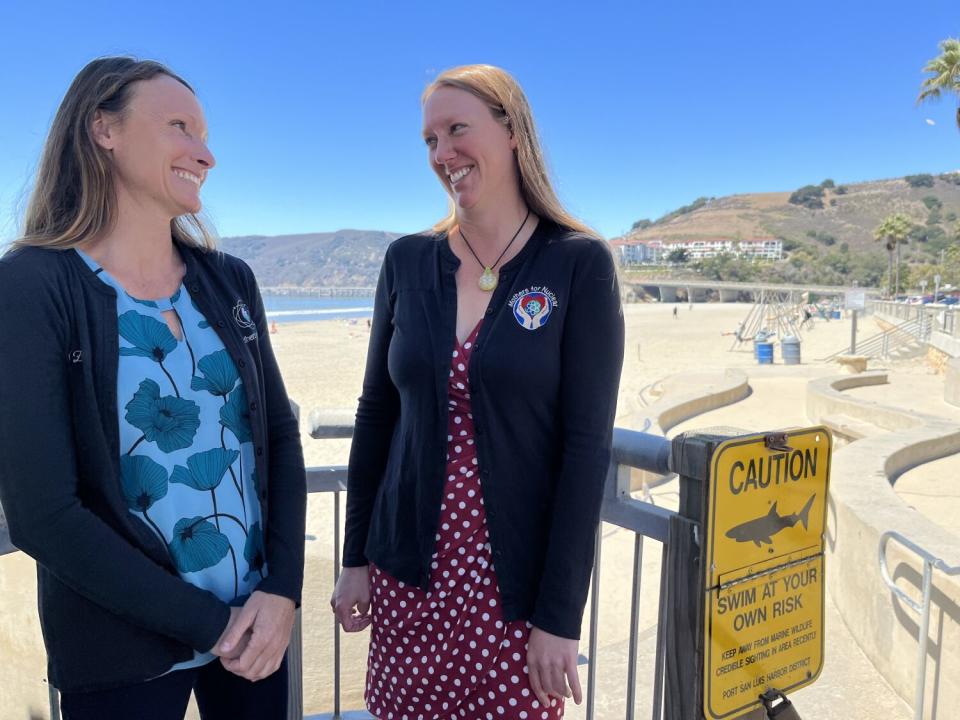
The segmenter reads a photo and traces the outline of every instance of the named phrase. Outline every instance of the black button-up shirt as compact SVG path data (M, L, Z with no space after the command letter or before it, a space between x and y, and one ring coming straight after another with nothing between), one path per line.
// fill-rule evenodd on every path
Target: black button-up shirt
M468 367L480 475L493 554L506 620L526 619L549 633L578 639L588 588L604 480L607 471L623 352L623 318L614 263L606 244L542 220L522 250L501 268L499 285L492 295ZM443 235L412 235L395 241L387 250L378 284L367 362L350 457L344 566L362 566L371 561L400 580L427 589L439 517L447 448L447 381L455 337L457 302L455 273L460 264Z

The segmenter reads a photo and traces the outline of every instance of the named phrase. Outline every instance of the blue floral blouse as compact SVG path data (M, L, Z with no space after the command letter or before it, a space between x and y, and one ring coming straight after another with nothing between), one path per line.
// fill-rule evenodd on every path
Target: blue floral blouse
M240 605L267 573L253 449L245 391L232 358L182 285L169 299L143 300L132 297L119 283L82 251L76 251L99 277L116 291L119 336L118 401L121 483L129 509L166 543L172 561L185 581L211 592L228 604ZM193 660L175 665L172 669L196 667L211 661L214 655L197 652ZM163 313L172 310L179 320L182 338L178 340L168 326Z

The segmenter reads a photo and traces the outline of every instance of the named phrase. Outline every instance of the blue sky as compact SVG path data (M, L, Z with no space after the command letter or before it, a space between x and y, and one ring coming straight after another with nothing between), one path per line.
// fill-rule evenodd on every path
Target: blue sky
M700 196L791 189L828 178L845 182L960 169L960 134L953 122L954 100L917 108L914 103L926 61L936 55L939 40L960 35L960 13L955 2L858 1L756 2L487 2L481 3L335 2L313 1L268 3L6 2L0 13L0 241L14 237L47 128L73 75L92 57L126 52L164 61L194 85L207 114L217 165L203 191L207 211L221 235L315 232L357 228L410 232L426 227L445 212L445 197L429 168L420 134L419 93L440 69L473 61L502 65L521 81L533 106L559 193L570 209L609 237L622 233L639 217L654 218Z

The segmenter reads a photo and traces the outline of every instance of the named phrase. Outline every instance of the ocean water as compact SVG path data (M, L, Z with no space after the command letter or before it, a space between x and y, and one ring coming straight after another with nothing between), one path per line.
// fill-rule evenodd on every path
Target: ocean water
M372 317L374 297L357 297L335 298L298 295L296 296L263 294L263 300L268 322L284 323L334 319L364 319Z

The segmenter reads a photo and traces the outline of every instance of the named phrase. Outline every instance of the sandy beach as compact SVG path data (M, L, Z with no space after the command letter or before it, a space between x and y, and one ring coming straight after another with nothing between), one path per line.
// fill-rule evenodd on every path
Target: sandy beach
M688 421L670 430L670 435L697 427L730 425L757 432L781 427L808 425L804 401L806 384L811 378L839 373L838 366L815 361L850 344L850 321L819 321L803 334L801 365L783 366L777 348L776 365L758 367L749 343L733 350L731 333L750 311L749 304L682 304L674 317L672 304L626 305L626 348L616 425L636 428L645 407L656 398L696 381L696 375L736 367L749 373L752 394L745 400ZM290 397L301 407L301 426L307 466L346 464L348 441L314 441L306 434L308 414L313 408L354 410L360 390L368 338L366 321L335 320L282 325L271 338ZM45 663L35 609L35 579L32 561L18 553L0 559L0 653L7 667L0 681L0 718L27 719L28 708L44 718L46 711ZM332 498L314 495L309 502L307 533L307 573L303 601L305 710L308 715L332 710L332 619L328 604L333 578ZM628 635L630 569L634 535L605 526L600 657L605 690L597 705L600 718L623 716L625 672L621 658ZM890 718L910 718L909 708L875 674L851 638L844 638L840 615L828 613L831 637L825 672L845 673L853 688L867 686ZM943 380L920 360L891 366L890 385L857 392L885 392L885 402L910 402L930 413L960 419L960 410L943 402ZM928 507L932 520L958 532L955 516L940 512L929 490L929 477L942 476L945 467L956 477L960 461L948 457L943 468L918 468L903 478L912 505ZM343 708L360 709L366 634L344 638ZM641 623L647 634L654 621L660 546L650 541L644 555L644 608ZM676 483L655 488L654 499L668 507L676 501ZM828 706L813 698L814 687L806 691L812 699L800 708L822 707L810 717L831 717ZM642 652L639 684L648 687L652 680ZM877 332L872 319L861 322L861 337ZM843 716L868 719L879 715L865 709L860 716L855 708ZM583 718L582 709L571 705L567 717ZM648 714L646 695L640 690L640 713Z

